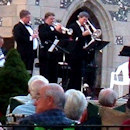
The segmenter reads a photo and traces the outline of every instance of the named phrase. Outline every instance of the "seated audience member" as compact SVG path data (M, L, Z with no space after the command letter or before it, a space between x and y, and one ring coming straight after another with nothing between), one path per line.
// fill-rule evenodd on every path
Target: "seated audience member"
M99 94L98 99L99 103L103 106L109 107L113 107L115 104L117 100L117 97L116 92L109 88L105 88L101 90Z
M29 101L25 103L25 104L17 106L13 111L12 114L22 114L26 116L28 116L34 114L35 112L34 100L37 99L39 90L42 88L40 87L45 87L43 86L49 83L49 82L46 78L40 75L35 75L37 76L31 76L33 77L29 80L28 84L29 90L29 92L31 96L30 100L27 100Z
M2 45L3 47L4 42L3 38L0 36L0 67L3 67L5 62L5 58L4 54L2 50Z
M72 89L68 90L65 92L66 101L64 109L65 113L67 116L69 118L73 120L79 121L80 118L83 113L86 109L87 108L87 104L88 104L84 94L78 90Z
M45 125L49 126L66 125L70 125L74 122L72 120L66 117L63 111L65 102L65 96L63 88L59 85L54 83L50 83L40 89L39 94L39 98L35 101L36 109L36 114L34 114L30 116L26 117L19 122L20 125L36 125L45 126ZM28 127L24 127L24 130L28 129L26 128ZM19 127L18 129L20 129Z
M33 99L32 98L30 94L30 93L26 96L19 96L11 97L10 100L10 104L9 104L7 109L6 116L8 116L8 114L12 113L12 112L14 109L15 108L19 105L28 103L29 102ZM38 75L34 75L36 76L33 76L29 79L28 84L29 87L31 83L31 82L37 79L42 80L48 83L48 80L43 77L44 76Z

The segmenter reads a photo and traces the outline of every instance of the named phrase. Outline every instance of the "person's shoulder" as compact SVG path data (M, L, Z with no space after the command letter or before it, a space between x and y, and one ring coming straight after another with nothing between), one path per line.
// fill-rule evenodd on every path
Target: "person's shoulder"
M14 29L17 29L23 27L23 24L19 22L20 23L18 23L14 25Z
M76 26L77 24L78 23L74 22L69 25L71 26Z
M32 104L22 104L24 105L20 105L15 108L12 113L15 114L20 114L27 115L31 115L35 113L35 106Z
M78 25L75 21L74 23L70 24L69 27L69 28L76 29L77 29Z
M46 27L44 23L43 23L38 26L38 30L41 30Z
M47 24L43 23L39 25L39 27L43 27L47 26Z
M37 117L37 114L33 114L33 115L28 116L24 118L19 121L19 124L24 125L30 125L33 124L31 125L35 124L35 121Z
M23 23L19 22L15 24L14 27L19 26L23 25L21 24Z

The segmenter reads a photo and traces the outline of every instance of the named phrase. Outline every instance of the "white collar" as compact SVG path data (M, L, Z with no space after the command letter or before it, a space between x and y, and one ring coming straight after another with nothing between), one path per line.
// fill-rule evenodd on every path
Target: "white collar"
M82 26L78 20L76 21L77 23L80 27Z
M26 24L20 19L20 22L24 25Z

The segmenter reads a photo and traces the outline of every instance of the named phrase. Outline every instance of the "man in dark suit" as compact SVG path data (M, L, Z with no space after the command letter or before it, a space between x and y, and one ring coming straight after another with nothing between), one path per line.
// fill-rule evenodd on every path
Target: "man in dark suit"
M35 39L39 36L35 33L34 33L30 25L29 26L31 16L30 12L27 10L22 10L20 13L20 19L19 23L16 24L13 29L13 34L15 39L17 43L17 49L20 54L22 59L25 64L26 68L30 73L31 75L32 73L33 68L34 56L33 45L34 39Z
M57 68L58 70L58 56L59 54L55 47L53 51L49 52L50 49L49 49L57 38L58 40L63 39L64 36L66 35L62 34L61 24L57 24L54 28L54 23L55 17L54 13L50 12L47 12L45 15L44 19L44 23L40 25L38 30L39 32L39 37L41 41L41 46L39 52L39 56L40 70L40 74L46 77L49 81L50 82L57 83L57 79L58 73Z
M86 29L84 25L87 21L89 16L88 13L83 11L84 12L80 12L78 16L78 20L76 22L69 26L69 27L73 29L72 40L73 38L72 43L73 41L73 46L70 56L70 65L71 67L70 80L69 84L68 89L74 89L81 90L81 68L83 57L84 59L85 50L83 50L83 46L85 45L85 42L90 40L91 36L90 35L91 33L88 25L88 30L87 27Z

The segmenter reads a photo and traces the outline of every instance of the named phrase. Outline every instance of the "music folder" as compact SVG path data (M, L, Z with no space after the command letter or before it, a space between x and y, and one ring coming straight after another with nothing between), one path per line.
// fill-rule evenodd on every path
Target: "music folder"
M96 39L98 40L93 40L92 42L92 39L89 43L89 44L86 45L82 48L89 51L90 50L100 50L106 46L109 42L107 41L101 41L101 39Z
M130 46L124 46L120 52L119 56L129 56L130 58Z
M48 52L53 52L53 51L59 42L58 38L57 40L56 38L53 43L49 49L48 48Z

